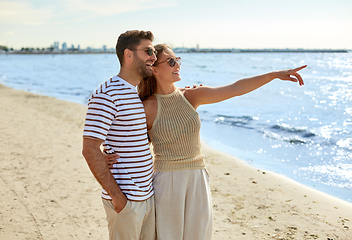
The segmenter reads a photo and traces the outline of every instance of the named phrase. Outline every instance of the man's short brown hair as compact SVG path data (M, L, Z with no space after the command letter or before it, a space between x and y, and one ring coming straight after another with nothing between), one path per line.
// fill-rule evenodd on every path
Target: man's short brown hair
M151 31L130 30L125 32L120 35L117 41L116 48L116 53L121 65L122 66L124 62L124 50L126 49L135 50L138 45L139 45L141 40L144 39L152 41L154 40L154 37Z

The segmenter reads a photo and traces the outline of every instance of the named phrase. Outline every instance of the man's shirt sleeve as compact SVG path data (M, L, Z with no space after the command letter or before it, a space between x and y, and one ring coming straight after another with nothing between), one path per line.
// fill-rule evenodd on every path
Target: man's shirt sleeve
M111 96L105 93L99 92L101 93L94 93L90 99L89 98L88 108L86 116L83 134L84 137L88 137L102 140L106 140L107 135L109 131L111 125L117 115L117 108Z

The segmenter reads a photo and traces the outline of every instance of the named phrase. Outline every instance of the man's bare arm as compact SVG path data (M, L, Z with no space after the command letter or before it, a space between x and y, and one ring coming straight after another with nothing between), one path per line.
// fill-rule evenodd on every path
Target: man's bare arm
M127 202L127 198L122 192L112 175L110 171L109 167L102 152L101 151L100 147L103 141L101 140L84 137L83 140L83 149L82 153L85 158L90 169L94 176L97 180L108 193L111 196L115 210L119 212L124 208Z

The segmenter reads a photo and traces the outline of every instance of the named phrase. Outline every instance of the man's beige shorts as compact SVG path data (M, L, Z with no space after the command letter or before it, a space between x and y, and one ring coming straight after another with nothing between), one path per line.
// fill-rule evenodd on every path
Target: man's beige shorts
M155 225L155 217L154 196L149 199L145 201L139 202L129 201L128 199L126 206L122 209L120 213L116 212L113 206L112 201L104 200L103 198L103 203L107 218L108 223L109 235L109 240L155 240L156 236Z

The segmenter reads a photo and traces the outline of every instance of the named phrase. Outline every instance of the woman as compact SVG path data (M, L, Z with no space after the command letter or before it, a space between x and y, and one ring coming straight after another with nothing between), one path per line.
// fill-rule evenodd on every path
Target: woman
M161 44L155 46L157 53L157 60L153 66L153 77L144 80L138 87L139 95L144 105L147 122L148 134L150 138L154 161L154 182L156 213L156 225L158 239L173 239L196 240L211 239L212 233L212 207L209 180L204 161L204 157L200 150L200 119L196 110L200 105L214 103L245 94L254 90L277 78L303 84L303 80L297 72L307 66L303 66L295 69L273 72L262 75L240 80L230 85L214 88L201 86L196 88L178 88L173 84L181 79L179 73L181 61L167 45Z

